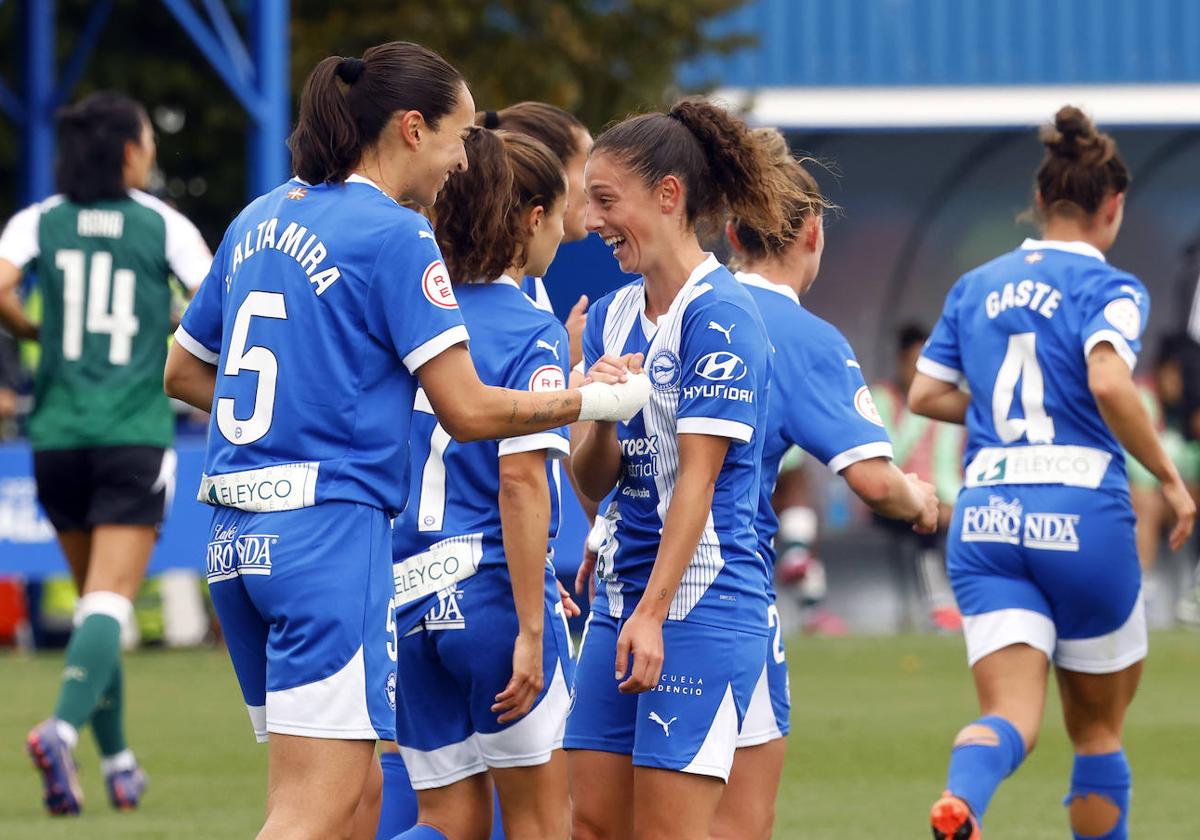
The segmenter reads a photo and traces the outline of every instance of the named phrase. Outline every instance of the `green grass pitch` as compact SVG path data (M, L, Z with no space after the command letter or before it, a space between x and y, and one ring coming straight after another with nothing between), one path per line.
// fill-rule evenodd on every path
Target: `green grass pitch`
M789 647L794 707L789 760L778 802L777 839L834 840L849 837L927 838L926 808L941 789L947 746L958 727L975 717L974 704L960 639L908 636L835 640L794 639ZM252 837L260 822L265 786L265 748L256 746L224 651L144 652L127 658L130 739L152 779L142 811L120 815L108 809L90 732L84 735L79 755L87 801L80 819L50 819L41 813L39 785L23 751L23 733L50 709L60 665L59 655L0 658L0 837L8 840L84 838L91 840L172 840ZM1173 633L1154 635L1145 679L1128 721L1127 742L1135 777L1133 837L1200 837L1200 816L1193 806L1200 779L1200 635ZM988 840L1059 840L1069 837L1062 805L1071 761L1052 691L1043 736L1037 751L996 796L986 824Z

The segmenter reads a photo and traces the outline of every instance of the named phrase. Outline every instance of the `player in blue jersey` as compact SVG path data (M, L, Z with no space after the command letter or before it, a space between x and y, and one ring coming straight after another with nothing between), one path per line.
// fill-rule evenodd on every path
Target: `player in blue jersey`
M816 281L824 243L822 211L829 206L814 178L791 153L783 136L776 129L757 129L754 135L771 157L777 170L803 192L789 214L796 237L790 242L768 235L737 217L726 224L726 234L742 269L735 275L756 301L775 352L764 444L756 528L759 557L765 562L770 585L776 558L776 538L791 542L808 518L806 509L784 509L777 518L772 500L784 453L792 446L802 447L844 478L851 488L874 510L885 516L911 522L919 532L932 533L937 527L938 504L933 485L903 472L892 463L892 447L851 346L836 328L805 309L798 300ZM745 715L729 780L709 835L718 840L769 840L772 834L776 798L786 752L790 712L788 674L779 615L771 585L768 613L771 646Z
M1159 479L1177 520L1169 541L1177 548L1191 532L1196 511L1186 487L1158 439L1131 377L1149 308L1148 294L1138 279L1104 260L1121 226L1129 173L1111 137L1098 131L1081 111L1068 105L1040 133L1046 152L1035 179L1035 207L1044 235L967 273L952 287L908 395L912 409L935 419L966 424L965 481L951 522L947 567L964 620L967 651L983 716L960 730L951 754L946 792L930 812L934 838L978 839L985 810L997 786L1020 765L1037 738L1043 714L1049 661L1054 663L1066 726L1076 754L1066 805L1074 838L1127 839L1131 776L1122 746L1122 722L1141 675L1147 635L1123 447Z
M583 642L566 739L572 780L574 838L706 837L732 761L737 733L767 652L767 585L754 531L771 365L769 340L750 294L698 242L695 227L729 207L771 235L792 236L785 208L800 192L778 175L743 123L709 102L684 99L668 112L634 116L598 137L587 166L588 229L601 235L623 270L642 277L593 305L584 334L584 362L590 366L606 356L643 352L654 389L649 406L627 423L595 423L585 430L571 464L581 489L596 502L613 492L596 570L600 581Z
M573 653L547 543L558 529L559 499L550 474L570 450L566 428L496 440L460 444L450 441L419 390L411 433L410 503L393 525L399 644L396 738L418 800L420 822L452 838L488 837L492 819L491 781L495 781L507 836L566 840L570 810L562 736L574 673ZM469 171L449 183L432 210L435 229L472 342L479 377L488 384L540 393L566 388L567 335L555 316L539 309L519 287L517 277L544 273L562 240L567 181L559 159L543 144L523 134L476 129L468 140Z
M259 838L371 837L378 813L378 765L372 762L375 738L394 738L396 645L389 519L405 507L409 418L419 382L444 429L457 440L506 437L552 429L583 415L630 416L650 389L643 374L626 372L568 393L526 393L481 384L466 347L467 335L432 229L422 217L397 202L431 205L448 178L467 167L463 141L473 126L474 104L461 75L436 54L415 44L393 42L368 49L362 59L329 57L315 67L302 94L298 124L290 140L297 177L251 203L230 225L205 281L185 316L167 363L167 392L213 413L200 498L216 507L208 547L208 579L256 736L270 739L267 817Z

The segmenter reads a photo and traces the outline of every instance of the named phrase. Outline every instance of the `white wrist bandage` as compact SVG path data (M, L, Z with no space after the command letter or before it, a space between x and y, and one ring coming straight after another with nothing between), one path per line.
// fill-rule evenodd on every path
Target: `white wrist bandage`
M579 421L606 421L611 422L628 420L644 407L651 396L651 382L645 373L630 373L624 383L609 384L594 382L580 387L581 405Z

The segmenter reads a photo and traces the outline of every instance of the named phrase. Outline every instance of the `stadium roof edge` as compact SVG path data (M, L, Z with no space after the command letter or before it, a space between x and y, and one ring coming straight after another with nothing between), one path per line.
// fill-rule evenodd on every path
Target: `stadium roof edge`
M1154 84L876 87L811 87L719 88L710 95L744 113L751 123L788 129L839 130L994 128L1025 128L1044 123L1064 104L1079 105L1102 126L1200 126L1200 84Z

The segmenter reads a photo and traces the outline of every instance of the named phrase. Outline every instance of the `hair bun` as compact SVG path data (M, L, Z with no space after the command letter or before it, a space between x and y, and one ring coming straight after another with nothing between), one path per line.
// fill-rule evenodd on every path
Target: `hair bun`
M361 76L365 67L365 63L362 59L354 57L344 57L339 63L336 71L339 78L348 85L353 85Z
M1040 133L1040 140L1052 154L1071 159L1077 159L1089 156L1103 146L1103 137L1097 131L1090 118L1079 107L1067 105L1059 109L1055 116L1054 124L1043 127Z

